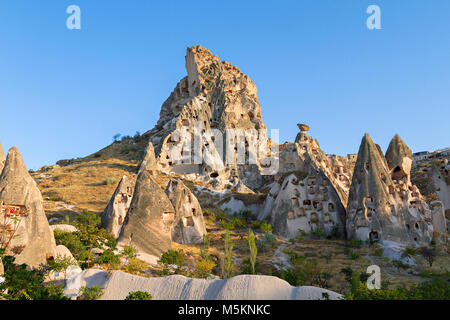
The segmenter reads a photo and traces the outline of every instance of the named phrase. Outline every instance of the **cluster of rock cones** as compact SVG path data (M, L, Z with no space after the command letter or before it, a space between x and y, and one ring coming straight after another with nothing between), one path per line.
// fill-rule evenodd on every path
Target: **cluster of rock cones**
M319 230L325 234L338 234L349 239L391 241L412 245L429 244L436 234L446 234L447 228L443 205L438 201L429 206L417 187L411 183L412 152L397 134L393 139L385 155L366 133L362 139L358 155L343 157L325 154L320 148L319 143L306 134L310 127L301 123L295 141L279 145L266 136L255 84L236 67L215 57L205 48L195 46L187 49L186 62L187 76L181 80L162 106L159 120L155 127L143 135L148 141L135 184L124 175L102 215L102 226L117 237L120 243L135 245L139 251L158 256L171 247L172 240L179 243L200 243L206 231L200 203L181 179L171 179L164 191L155 180L161 173L185 175L217 192L236 192L249 193L266 188L270 189L257 215L260 220L269 219L278 235L288 238L295 237L301 231L309 233ZM18 205L26 207L28 214L21 219L17 235L10 244L10 248L17 248L16 260L36 267L56 252L55 241L44 212L41 193L28 172L16 147L9 150L6 163L0 146L0 201L3 207ZM247 147L263 145L270 151L276 146L280 152L261 158L256 156L256 162L247 164L226 163L218 156L218 143L208 132L217 130L238 146L239 140L227 133L227 129L240 129L251 132L240 141ZM185 163L177 161L176 155L183 151L176 133L183 132L194 140L198 138L197 129L206 139L201 139L200 148L204 157L201 163ZM265 174L265 169L275 162L279 163L276 174ZM254 156L252 152L245 152L245 160ZM236 160L237 154L223 156ZM198 150L192 150L190 157Z

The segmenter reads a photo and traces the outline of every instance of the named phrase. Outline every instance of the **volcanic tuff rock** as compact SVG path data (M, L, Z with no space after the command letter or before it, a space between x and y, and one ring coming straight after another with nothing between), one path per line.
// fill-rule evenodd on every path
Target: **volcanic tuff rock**
M5 158L4 151L0 142L0 175L4 166L5 160Z
M235 146L238 138L229 132L225 135L226 129L246 129L245 144L252 147L268 143L266 128L263 122L255 84L235 66L228 62L222 62L207 49L200 46L195 46L187 49L186 62L187 76L180 81L172 93L162 106L158 123L152 130L146 133L155 147L157 163L161 171L167 173L173 172L187 174L192 173L210 188L222 190L226 188L230 189L238 184L239 180L251 187L259 186L262 182L260 160L255 164L244 165L236 164ZM225 143L228 139L231 145L230 152L226 155ZM253 150L246 151L246 159L257 153ZM199 148L194 149L191 144L200 141ZM228 163L224 160L227 156L235 161ZM223 139L215 136L218 131L223 135ZM222 157L220 152L222 148L224 151Z
M429 244L432 238L433 230L431 212L421 195L417 187L410 183L410 171L411 163L410 154L407 147L398 135L392 140L387 152L388 160L384 157L380 148L374 144L370 137L367 133L362 140L354 172L350 191L346 226L348 238L354 238L362 240L374 239L385 240L409 244Z
M181 180L175 180L171 179L166 189L166 193L172 204L175 210L175 218L172 229L172 241L183 244L187 244L202 243L203 235L206 235L206 230L201 207L197 199L194 195L184 184Z
M139 174L146 170L153 176L157 176L156 175L158 168L157 163L155 157L155 153L153 145L151 141L149 141L147 146L144 152L144 156L139 168L138 174Z
M341 157L333 156L327 156L320 148L318 142L307 135L303 125L294 143L285 143L280 149L280 170L264 204L263 209L257 218L262 220L271 214L271 223L274 227L275 233L290 238L295 237L300 229L308 233L316 230L320 230L327 234L337 231L344 236L345 214L345 207L347 200L347 192L351 175L347 161Z
M15 146L9 150L3 171L0 177L0 203L11 206L18 207L22 206L28 212L26 216L19 217L20 223L16 232L16 235L11 242L9 248L23 248L22 252L16 255L16 263L20 264L25 263L32 267L36 267L40 264L46 262L46 259L54 255L56 245L52 230L50 228L43 207L41 194L35 182L28 172L21 156Z
M124 175L121 180L105 210L104 211L101 216L101 226L111 233L117 238L119 237L124 221L132 200L134 184L128 177Z
M133 275L119 271L106 271L95 269L87 269L69 281L64 290L64 295L75 298L81 286L89 287L98 286L105 288L104 294L99 300L124 300L130 292L141 291L150 293L154 300L290 300L324 300L326 294L330 300L342 299L342 295L329 290L311 286L292 287L289 283L277 277L258 275L241 275L226 279L216 280L194 279L179 275L173 275L165 277L158 277L148 278Z
M139 251L157 256L171 248L171 229L174 218L174 208L164 192L155 181L149 171L145 170L138 175L135 187L134 194L119 237L119 243L124 244L133 244Z

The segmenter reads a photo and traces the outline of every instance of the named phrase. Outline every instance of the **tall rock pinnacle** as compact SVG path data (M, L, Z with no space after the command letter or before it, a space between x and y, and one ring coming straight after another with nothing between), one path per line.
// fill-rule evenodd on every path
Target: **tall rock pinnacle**
M22 211L28 213L24 216L21 216L16 235L11 242L9 248L16 252L16 263L20 264L24 263L35 268L41 263L45 263L47 258L54 256L55 244L53 233L49 226L43 207L41 194L35 182L28 172L21 156L15 146L9 150L3 171L0 177L0 202L3 210L10 210L10 212Z

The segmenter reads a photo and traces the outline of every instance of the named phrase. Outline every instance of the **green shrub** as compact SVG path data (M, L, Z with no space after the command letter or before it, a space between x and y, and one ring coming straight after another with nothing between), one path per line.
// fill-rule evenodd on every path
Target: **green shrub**
M114 253L111 249L107 249L109 250L105 250L98 259L97 262L99 264L109 264L116 265L120 264L120 257Z
M104 288L98 286L86 287L85 288L84 286L80 288L79 293L79 300L98 300L104 293Z
M133 245L129 244L131 245L125 245L122 250L122 255L126 257L128 259L136 258L138 254L138 251Z
M250 229L249 228L248 235L248 244L250 253L250 257L249 259L252 266L252 274L255 274L255 268L257 253L257 248L253 231Z
M260 225L260 230L265 233L270 232L272 232L272 228L271 224L264 222L263 221Z
M148 267L147 263L137 258L133 258L129 259L128 263L124 268L126 272L133 274L137 274L137 273L145 271Z
M207 279L211 273L211 270L217 265L211 260L202 258L201 260L196 263L196 270L198 277Z
M125 299L126 300L152 300L152 295L146 292L140 291L137 291L129 293Z
M276 246L277 242L277 239L275 235L274 235L270 232L266 232L263 237L258 238L257 243L257 249L261 252L265 252L272 248Z
M171 249L163 253L159 261L160 263L170 265L176 265L179 267L181 267L185 265L185 258L184 253L182 249L176 250Z
M62 288L59 288L52 285L48 286L44 284L45 275L42 269L29 270L26 264L19 265L15 264L15 258L11 256L3 256L2 261L4 268L4 275L5 281L0 284L0 300L3 298L9 300L68 300L68 298L64 296Z

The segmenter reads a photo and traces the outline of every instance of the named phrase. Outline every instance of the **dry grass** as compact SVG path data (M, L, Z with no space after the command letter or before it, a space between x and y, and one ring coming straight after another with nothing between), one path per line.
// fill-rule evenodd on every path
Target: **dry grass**
M61 214L65 215L68 211L79 212L84 209L98 213L103 211L123 175L127 175L131 179L136 179L136 171L139 164L117 159L106 159L102 160L95 160L83 162L64 167L54 167L50 170L45 172L36 172L31 175L37 180L38 186L43 196L44 202L44 208L48 214ZM110 179L117 182L106 184L104 183L105 179Z

